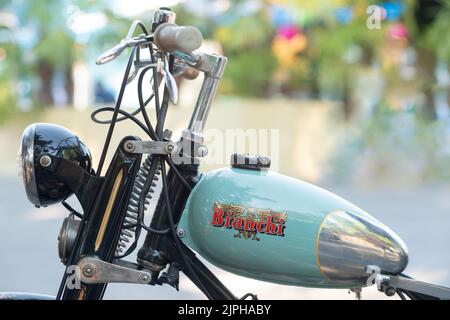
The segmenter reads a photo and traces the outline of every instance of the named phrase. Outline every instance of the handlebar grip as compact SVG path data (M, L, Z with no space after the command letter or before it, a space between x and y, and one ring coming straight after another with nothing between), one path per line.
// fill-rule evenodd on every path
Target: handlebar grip
M188 80L193 80L197 78L199 76L200 72L197 70L193 68L186 68L185 72L182 74L183 78L187 79Z
M167 52L172 52L176 50L186 52L191 52L198 49L201 45L203 41L203 37L201 33L197 28L190 26L177 26L176 24L168 23L164 23L157 27L154 33L154 41L160 50Z
M199 76L200 72L197 70L193 68L186 66L179 66L175 65L173 75L176 79L177 77L179 78L181 77L188 80L193 80L197 78Z

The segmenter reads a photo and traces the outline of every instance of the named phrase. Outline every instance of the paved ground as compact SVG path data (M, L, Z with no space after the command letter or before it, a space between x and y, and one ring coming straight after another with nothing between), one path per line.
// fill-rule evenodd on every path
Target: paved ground
M2 149L0 179L0 291L28 291L55 295L64 268L57 257L57 234L66 211L59 205L43 209L35 209L28 203L21 184L15 173L14 156L12 151L17 149L18 136L23 128L19 126L0 129L0 138ZM331 184L323 186L363 208L396 231L408 245L410 252L410 263L406 272L419 279L443 285L450 286L450 258L448 247L450 240L450 185L440 184L429 184L399 187L391 187L387 181L372 187L359 187L355 185L343 185ZM241 278L213 268L236 295L240 296L248 292L258 293L260 298L290 299L353 299L345 290L323 290L280 286ZM110 285L106 297L112 299L126 298L145 299L203 299L202 295L187 279L182 278L179 293L168 287L151 287L135 285ZM314 150L314 145L308 145L305 139L287 141L287 145L281 147L281 153L285 155L292 145L296 146L290 160L286 162L281 161L280 171L284 173L305 176L310 180L317 176L320 154L313 158L307 158L308 150ZM90 124L77 123L78 128L88 127L84 131L89 137L89 145L99 146L97 140L98 132L89 132ZM363 291L363 297L373 299L383 298L373 287ZM287 127L295 122L298 117L305 117L304 112L300 115L291 111ZM303 171L296 169L302 167L293 160L301 159L308 163L308 169ZM44 121L50 121L58 117L54 115ZM244 126L242 119L235 127ZM81 119L81 115L74 115L74 119ZM315 118L311 115L305 122ZM63 124L70 121L63 118ZM174 116L181 119L181 114ZM250 119L250 123L257 121Z

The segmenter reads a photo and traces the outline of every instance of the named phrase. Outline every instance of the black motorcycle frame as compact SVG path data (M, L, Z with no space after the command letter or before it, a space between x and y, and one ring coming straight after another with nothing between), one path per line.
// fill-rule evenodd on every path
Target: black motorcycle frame
M125 137L119 145L107 171L105 177L98 177L84 172L81 179L70 181L85 211L73 250L67 266L75 265L84 256L95 256L106 262L113 262L118 241L124 222L126 206L131 194L134 180L138 171L142 155L138 154L127 153L123 148L124 141L139 139L135 137ZM165 258L158 262L163 265L174 264L210 299L228 300L236 298L196 256L188 247L181 243L182 250L186 259L182 259L175 243L173 234L148 232L143 246L139 251L139 256L156 256L155 252ZM156 230L170 229L167 216L171 213L173 221L177 224L191 191L180 180L173 170L178 170L193 186L199 177L197 165L185 165L181 164L167 173L167 190L172 203L169 211L163 196L166 190L162 190L150 227ZM102 299L107 284L82 284L80 288L70 289L68 285L68 269L66 269L58 294L57 299L68 300L95 300ZM70 170L74 173L68 176L80 176L79 167L68 163L60 164L59 170ZM157 282L160 271L152 271L152 285L162 284ZM154 159L163 158L157 155Z

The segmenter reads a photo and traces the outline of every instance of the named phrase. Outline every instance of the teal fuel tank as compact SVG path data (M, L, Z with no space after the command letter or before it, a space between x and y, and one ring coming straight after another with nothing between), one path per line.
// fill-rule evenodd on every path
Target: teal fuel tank
M376 265L385 273L398 274L404 270L408 261L407 249L402 240L389 228L351 203L329 192L305 182L275 172L232 168L224 168L204 174L190 195L178 227L184 243L199 253L210 262L223 269L240 275L260 280L283 284L314 287L345 288L365 286L368 276L365 266Z

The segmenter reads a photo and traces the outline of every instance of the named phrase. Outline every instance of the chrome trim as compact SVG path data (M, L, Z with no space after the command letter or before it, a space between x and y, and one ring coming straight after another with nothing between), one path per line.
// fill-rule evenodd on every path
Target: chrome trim
M98 65L100 65L105 64L115 59L122 54L122 53L126 48L139 46L148 43L150 38L146 36L138 36L140 37L128 38L122 39L120 43L103 53L97 58L96 63Z
M23 301L28 300L56 300L56 297L54 296L39 294L30 293L18 292L0 292L0 300L19 300Z
M152 24L157 25L164 23L173 23L173 25L176 21L176 13L170 10L165 9L163 8L159 8L161 9L155 11L153 16L152 23Z
M75 220L72 215L64 219L63 224L58 235L58 250L59 256L64 265L66 264L69 258L75 243L76 237L79 230L81 224L81 220Z
M206 75L210 76L214 78L221 79L225 70L227 63L227 58L219 55L202 53L198 54L197 53L177 51L173 51L171 54L177 58L181 60L189 66L202 72Z
M147 154L161 154L166 155L175 153L178 151L178 147L176 143L169 141L144 141L128 140L124 142L123 146L125 150L130 153Z
M147 35L143 34L137 37L133 37L135 30L139 27L147 33L147 30L144 23L139 20L134 20L125 38L121 40L121 42L112 48L108 50L99 56L96 61L96 65L101 65L109 62L117 58L125 49L129 47L133 47L143 45L147 43L151 40L152 35Z
M19 149L19 155L18 164L19 174L21 177L25 188L26 194L30 202L39 207L41 205L37 188L37 183L35 173L34 160L34 144L36 124L32 124L27 127L24 131Z
M375 265L379 267L383 273L392 274L399 274L405 269L408 262L408 252L406 246L403 242L394 232L377 220L369 215L345 211L335 211L330 213L325 217L319 232L317 248L317 260L320 271L330 280L336 283L342 283L358 281L363 285L369 275L365 272L368 265Z
M198 98L195 108L192 114L188 129L191 133L195 133L199 135L202 135L209 114L213 99L214 99L219 83L219 79L213 78L209 76L205 76Z
M188 65L194 68L199 65L201 60L201 56L198 54L197 54L190 52L177 51L177 50L170 53L173 55L184 62Z
M220 80L223 75L227 62L227 58L222 56L202 54L201 57L201 61L200 66L195 68L206 73L203 82L196 105L194 110L187 130L194 134L202 135L210 110L212 102L215 97Z

